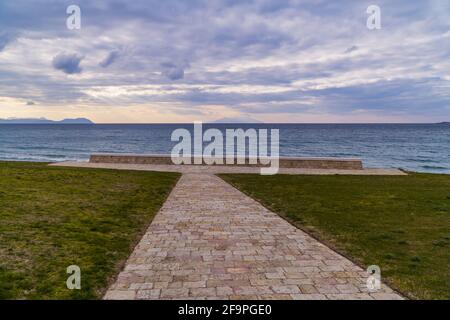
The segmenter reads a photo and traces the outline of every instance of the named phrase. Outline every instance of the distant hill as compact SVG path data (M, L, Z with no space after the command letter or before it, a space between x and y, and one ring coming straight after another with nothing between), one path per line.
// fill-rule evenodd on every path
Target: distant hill
M436 124L441 124L450 125L450 122L441 122L439 123Z
M10 118L6 119L0 119L0 124L94 124L91 120L84 118L64 119L59 121L51 120L44 118Z

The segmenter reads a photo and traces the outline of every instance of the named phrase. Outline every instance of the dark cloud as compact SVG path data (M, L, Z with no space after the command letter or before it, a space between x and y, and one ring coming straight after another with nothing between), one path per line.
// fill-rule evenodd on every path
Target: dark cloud
M450 93L448 81L436 78L427 78L418 80L405 79L383 80L372 83L357 85L352 85L340 88L330 88L319 90L311 90L303 93L306 95L314 97L318 100L320 105L325 107L330 111L342 114L351 112L356 109L375 110L388 114L399 112L404 112L410 115L432 114L433 116L446 115L450 113L444 106L450 106ZM436 88L442 88L443 90L436 90Z
M0 53L13 39L13 38L10 34L4 33L0 33Z
M110 65L116 61L118 59L120 55L119 51L113 51L109 53L105 59L100 62L99 65L104 68L108 67Z
M359 49L355 44L354 46L352 46L346 49L344 53L350 53Z
M27 101L26 104L28 106L35 105L36 103L32 101Z
M75 74L80 73L82 72L82 68L80 66L80 62L82 61L83 57L76 54L69 54L61 53L59 54L53 58L52 64L55 69L63 72L67 74Z
M165 62L160 64L162 69L161 74L167 78L174 81L179 80L184 78L184 68L181 66L179 66L169 62Z

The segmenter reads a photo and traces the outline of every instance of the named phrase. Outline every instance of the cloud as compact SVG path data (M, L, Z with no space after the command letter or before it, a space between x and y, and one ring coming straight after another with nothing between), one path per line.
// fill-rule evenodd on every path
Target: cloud
M344 53L350 53L354 51L358 50L358 47L354 45L355 46L352 46L347 49L346 49Z
M32 101L27 101L26 104L28 106L35 105L36 103Z
M311 112L344 116L361 109L382 113L386 118L399 112L413 113L425 121L448 114L450 83L450 49L448 45L450 2L437 0L424 2L378 0L382 13L382 29L374 32L366 28L366 4L355 1L343 1L336 3L314 0L295 1L255 0L244 1L228 0L207 1L151 0L78 1L86 21L81 32L73 32L64 27L64 11L51 0L16 0L0 7L0 50L8 45L0 54L0 84L3 96L16 98L20 105L30 99L37 101L43 109L62 105L81 106L80 110L91 110L101 106L105 113L114 113L117 105L152 109L156 106L176 106L172 111L178 115L201 114L210 115L212 109L224 111L214 115L214 119L236 114L285 116L287 120L306 112ZM53 57L53 68L68 74L83 73L77 77L56 77L49 64ZM76 54L54 54L60 52L83 53L83 57ZM126 61L121 56L126 47Z
M13 39L13 38L10 34L4 33L2 34L0 34L0 53Z
M80 63L83 59L83 57L76 54L69 54L61 53L59 54L53 58L52 64L55 69L63 72L67 74L77 74L82 72L82 68L80 67Z
M111 51L104 60L102 60L99 64L101 67L105 68L109 66L110 65L115 62L120 55L119 51Z
M168 62L161 63L162 70L161 73L162 75L171 80L179 80L184 78L184 71L183 67L175 65L175 64Z

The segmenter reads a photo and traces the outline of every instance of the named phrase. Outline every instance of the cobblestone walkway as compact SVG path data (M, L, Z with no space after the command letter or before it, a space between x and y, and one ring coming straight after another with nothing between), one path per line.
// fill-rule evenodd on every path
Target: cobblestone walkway
M166 202L129 258L124 269L105 295L105 299L398 299L402 298L385 285L376 293L369 292L366 287L366 272L284 220L275 214L212 174L187 173L183 175Z

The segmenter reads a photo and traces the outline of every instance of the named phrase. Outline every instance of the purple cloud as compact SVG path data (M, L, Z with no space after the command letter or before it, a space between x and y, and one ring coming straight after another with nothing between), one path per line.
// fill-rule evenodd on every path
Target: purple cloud
M67 74L77 74L82 72L82 68L80 66L80 62L85 58L76 54L69 54L61 53L59 54L53 58L52 64L55 69L63 72Z
M117 59L120 55L118 51L111 51L106 58L99 63L100 66L104 68L106 68L116 61Z

